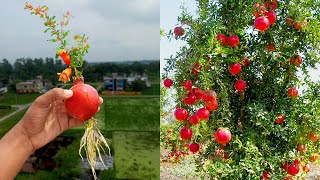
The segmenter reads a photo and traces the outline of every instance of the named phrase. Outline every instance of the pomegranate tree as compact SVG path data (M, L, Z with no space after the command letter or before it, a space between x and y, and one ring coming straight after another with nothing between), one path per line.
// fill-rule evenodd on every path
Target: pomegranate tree
M56 73L59 75L59 81L66 82L73 80L74 86L69 89L73 91L73 96L70 98L64 101L64 105L69 116L84 122L85 126L85 132L80 142L79 154L83 160L81 153L82 148L84 148L87 159L91 167L94 179L97 179L95 171L96 160L97 156L105 167L106 167L101 157L100 150L109 150L106 153L110 154L110 149L105 139L99 130L97 120L93 117L99 109L100 101L98 93L96 89L89 85L84 83L83 71L84 55L89 50L88 37L85 35L75 35L73 38L77 46L70 47L68 37L70 31L65 29L69 22L71 16L69 11L64 14L61 21L56 20L55 16L49 16L48 12L49 8L45 6L34 7L26 2L25 9L30 10L32 14L37 15L44 20L44 24L47 28L44 32L50 32L52 38L50 41L59 43L59 46L56 57L60 57L68 67L60 73ZM170 88L172 82L165 81L165 85Z
M320 145L318 138L320 131L320 96L320 83L309 76L318 77L318 71L311 71L320 61L320 13L320 8L315 0L306 0L304 4L296 0L285 1L281 0L244 1L226 0L196 0L197 4L196 15L191 14L185 6L177 21L188 21L187 31L179 40L185 41L185 45L178 49L176 55L167 60L167 65L163 77L173 77L175 93L169 96L175 101L170 106L185 108L191 116L188 121L178 121L167 116L166 125L176 128L175 132L186 126L193 131L192 137L182 140L186 143L197 142L200 147L194 157L200 174L208 175L213 179L267 179L302 178L305 174L301 169L311 161L317 161ZM196 100L194 104L190 105L184 103L182 98L187 97L189 91L196 95ZM203 121L199 117L208 113L197 113L200 108L208 109L211 115ZM203 68L196 74L192 73L191 69L196 63ZM183 86L187 80L192 81L191 91ZM174 133L177 139L181 137L179 133ZM197 96L196 91L202 92ZM199 120L192 115L197 115Z

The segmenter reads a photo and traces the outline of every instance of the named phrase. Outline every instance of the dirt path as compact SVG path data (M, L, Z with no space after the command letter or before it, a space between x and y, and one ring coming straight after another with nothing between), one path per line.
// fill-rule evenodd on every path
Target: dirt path
M193 165L189 162L180 164L176 163L162 162L160 164L160 180L199 180L202 178L196 176L198 175L194 175L193 169ZM310 166L311 170L307 176L306 175L305 180L320 180L320 168L319 166L315 164L311 164ZM205 180L209 179L208 176Z

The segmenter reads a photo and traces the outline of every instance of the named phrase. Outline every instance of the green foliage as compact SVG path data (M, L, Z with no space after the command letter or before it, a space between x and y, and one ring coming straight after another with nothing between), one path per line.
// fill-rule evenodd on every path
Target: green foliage
M131 86L133 91L141 91L145 89L146 87L145 81L144 81L140 79L135 79L137 80L132 81Z
M203 102L198 102L193 106L187 106L181 100L188 93L180 83L192 79L193 85L204 90L209 89L214 90L217 94L219 107L216 111L212 112L209 120L193 126L186 122L186 126L191 126L194 133L191 141L202 142L202 149L197 160L198 169L204 173L209 173L211 177L220 177L217 179L259 179L263 171L269 171L270 179L280 179L286 176L286 172L280 168L280 163L304 157L304 162L300 162L301 166L309 162L309 158L313 153L317 153L320 146L319 140L314 143L308 140L306 136L311 133L320 134L320 98L319 93L320 83L311 81L309 71L319 63L320 27L319 1L313 0L302 1L298 0L277 1L278 7L274 10L277 15L277 22L263 33L255 30L253 24L255 19L252 13L252 6L256 3L263 3L264 1L242 1L229 0L223 1L197 0L197 16L192 16L184 9L179 19L187 33L179 39L188 42L177 54L176 58L168 60L164 77L174 70L174 87L176 91L175 99L178 106L186 108L193 115L197 109L204 106ZM222 158L210 159L210 155L215 157L215 149L222 147L211 137L219 127L228 127L232 135L232 141L223 149L228 155L228 161ZM239 36L241 42L237 47L221 46L215 35L220 33ZM239 75L233 76L228 72L228 67L233 63L242 63L242 71ZM240 79L246 81L247 87L244 92L235 92L234 83ZM286 94L290 87L301 87L298 98L291 98ZM297 54L301 55L303 60L301 66L297 67L290 63L290 58ZM286 18L305 24L298 30L286 22ZM308 151L300 155L296 148L298 144L306 144ZM285 122L281 124L273 123L279 113L285 116ZM198 74L190 72L196 62L202 67ZM242 57L250 58L250 66L245 68ZM175 121L175 132L179 131L183 124ZM267 46L272 44L276 47L276 51L268 51Z
M64 148L63 148L55 155L54 159L58 166L58 167L54 169L54 170L59 178L60 179L77 179L81 170L79 166L80 161L80 157L78 152L79 146L79 140L76 140L77 143L73 143Z

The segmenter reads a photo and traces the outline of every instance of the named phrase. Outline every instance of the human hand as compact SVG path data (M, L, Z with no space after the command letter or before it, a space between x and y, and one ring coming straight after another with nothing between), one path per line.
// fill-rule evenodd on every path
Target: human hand
M73 118L68 115L63 101L67 99L72 97L73 93L71 90L65 90L60 88L56 88L51 90L43 95L39 96L32 104L22 119L18 124L24 132L30 141L32 146L33 152L51 141L65 130L74 127L83 125L85 123L83 121ZM100 104L102 104L103 100L100 96Z

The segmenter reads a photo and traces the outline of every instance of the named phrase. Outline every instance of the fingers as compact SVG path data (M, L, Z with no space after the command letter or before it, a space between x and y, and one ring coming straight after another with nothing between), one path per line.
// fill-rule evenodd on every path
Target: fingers
M83 126L84 125L84 121L79 120L74 118L70 118L68 123L69 127L68 128L78 127L79 126Z
M100 106L103 102L103 98L99 97L100 102Z
M49 107L51 103L57 100L64 100L69 98L72 97L73 93L71 90L67 90L59 88L55 88L51 90L43 95L39 96L35 101L33 104L39 107L45 108L43 107Z

